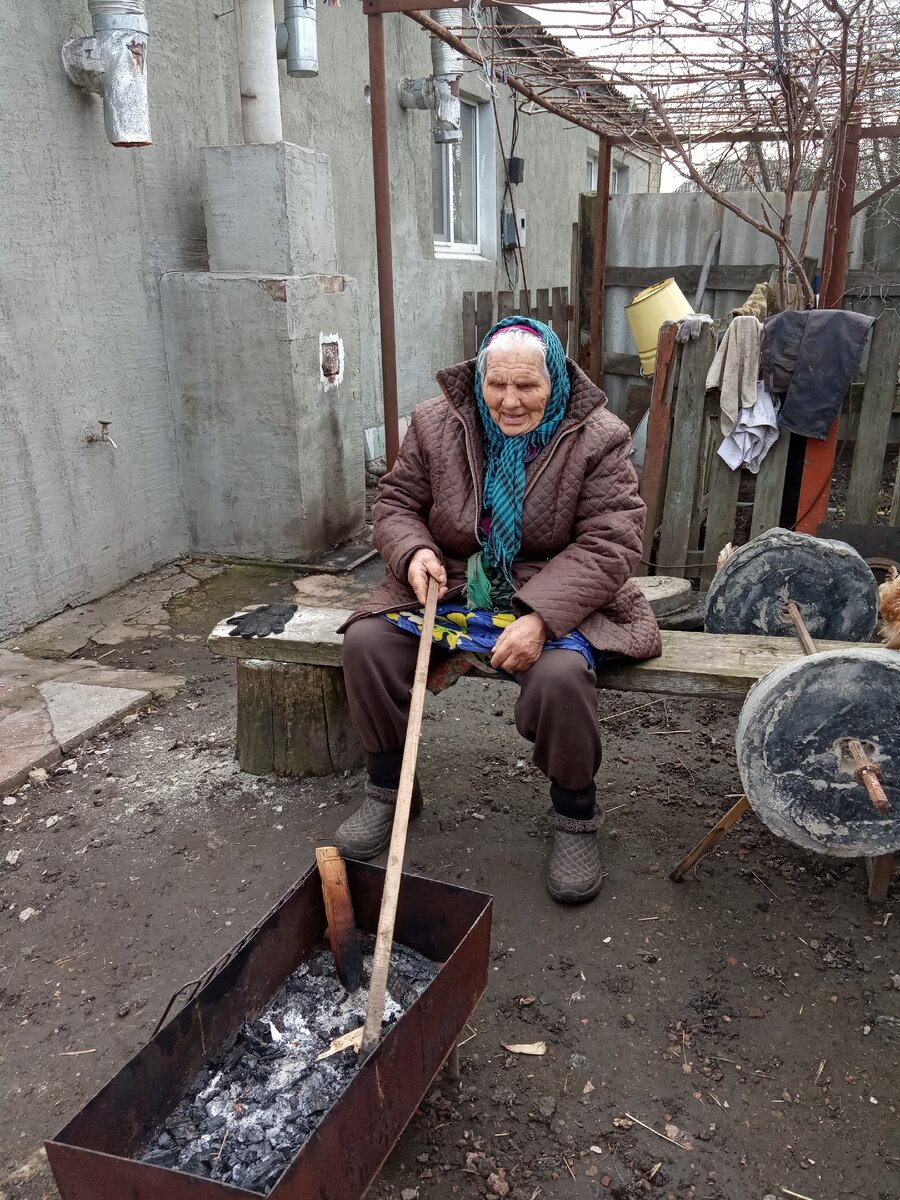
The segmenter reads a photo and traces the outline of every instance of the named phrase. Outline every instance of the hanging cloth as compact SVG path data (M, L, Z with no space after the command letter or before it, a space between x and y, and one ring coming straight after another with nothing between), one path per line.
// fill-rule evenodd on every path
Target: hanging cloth
M718 389L720 396L720 425L723 435L730 435L736 426L740 409L753 407L757 401L756 385L759 377L760 355L763 325L755 316L735 316L726 332L709 369L706 381L706 390Z

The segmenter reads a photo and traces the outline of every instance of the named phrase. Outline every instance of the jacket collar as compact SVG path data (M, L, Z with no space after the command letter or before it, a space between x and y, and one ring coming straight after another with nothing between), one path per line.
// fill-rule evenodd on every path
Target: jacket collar
M477 427L478 419L474 396L476 360L469 360L439 371L436 376L436 380L444 396L467 425ZM575 362L568 358L566 360L571 389L566 411L553 439L562 433L585 420L593 411L607 404L607 398L604 392L594 384Z

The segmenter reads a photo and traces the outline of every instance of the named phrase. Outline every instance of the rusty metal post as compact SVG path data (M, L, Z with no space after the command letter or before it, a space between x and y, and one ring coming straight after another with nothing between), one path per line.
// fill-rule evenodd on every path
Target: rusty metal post
M392 238L386 79L383 16L371 13L368 17L368 46L376 239L376 248L386 460L389 469L393 466L399 447L399 432L396 339L392 258Z
M611 176L611 144L608 137L602 135L599 140L597 190L594 229L590 333L590 377L599 386L603 385L603 330L605 310L605 275L607 258L609 203Z
M826 266L820 289L820 308L840 308L845 290L849 244L858 168L861 123L857 116L848 127L839 170L832 178L828 200L828 217L825 234L827 248L825 252ZM827 517L830 484L835 462L840 415L839 413L825 441L807 439L795 528L800 532L816 534L819 526Z

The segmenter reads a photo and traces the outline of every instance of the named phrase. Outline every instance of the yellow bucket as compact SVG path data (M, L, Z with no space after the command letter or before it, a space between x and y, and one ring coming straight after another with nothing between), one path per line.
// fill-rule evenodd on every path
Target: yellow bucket
M670 278L641 292L624 308L640 358L643 375L651 376L655 370L657 345L660 327L666 322L677 321L695 312L674 279Z

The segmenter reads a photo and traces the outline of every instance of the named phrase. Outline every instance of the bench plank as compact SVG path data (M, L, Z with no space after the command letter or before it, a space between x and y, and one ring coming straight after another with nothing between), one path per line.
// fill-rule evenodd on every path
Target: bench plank
M624 660L607 664L600 672L600 685L609 689L740 700L759 678L781 665L803 655L796 639L745 635L720 635L668 630L662 634L663 653L660 658L639 662ZM334 631L351 615L347 609L301 609L288 624L284 632L261 639L231 638L227 622L218 624L207 641L211 652L230 657L309 665L336 667L340 665L342 636ZM816 643L819 650L846 648L848 643L821 640Z

